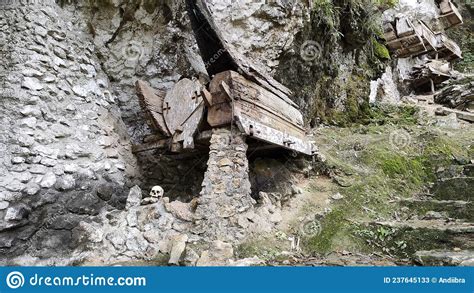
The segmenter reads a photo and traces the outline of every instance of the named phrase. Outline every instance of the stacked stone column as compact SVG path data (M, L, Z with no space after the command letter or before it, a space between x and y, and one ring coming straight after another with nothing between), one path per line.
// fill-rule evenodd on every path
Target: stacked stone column
M216 239L224 241L234 241L245 237L245 231L237 224L238 220L238 216L253 208L255 202L251 196L251 187L248 174L248 162L246 154L248 147L242 134L235 130L222 128L213 130L210 147L208 167L204 177L201 194L195 215L196 219L195 233L209 239Z

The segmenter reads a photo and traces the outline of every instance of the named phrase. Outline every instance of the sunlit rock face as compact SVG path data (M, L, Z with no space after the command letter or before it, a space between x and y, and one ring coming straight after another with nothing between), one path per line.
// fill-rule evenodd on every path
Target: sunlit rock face
M295 33L302 29L304 25L304 21L309 19L309 15L310 9L307 1L296 0L268 1L261 0L259 1L249 0L235 1L227 0L223 1L215 0L209 0L209 7L212 12L216 22L221 29L222 33L229 42L253 61L261 65L262 70L273 72L278 65L282 51L291 49L295 37Z

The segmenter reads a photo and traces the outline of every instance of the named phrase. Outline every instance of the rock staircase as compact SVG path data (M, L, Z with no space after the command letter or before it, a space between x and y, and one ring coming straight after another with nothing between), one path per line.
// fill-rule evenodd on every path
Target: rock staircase
M394 221L378 222L375 225L384 227L392 232L393 242L404 243L406 246L405 251L415 264L426 266L453 265L468 266L474 266L474 209L473 205L474 195L474 164L452 165L445 169L438 170L436 183L432 186L430 194L418 195L412 198L401 199L399 203L400 209L397 213L399 219Z

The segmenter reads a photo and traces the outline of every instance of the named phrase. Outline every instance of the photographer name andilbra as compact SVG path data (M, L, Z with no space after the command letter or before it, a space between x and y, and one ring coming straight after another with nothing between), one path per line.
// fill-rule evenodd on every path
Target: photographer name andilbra
M451 277L384 277L382 281L386 284L463 284L467 283L465 278Z

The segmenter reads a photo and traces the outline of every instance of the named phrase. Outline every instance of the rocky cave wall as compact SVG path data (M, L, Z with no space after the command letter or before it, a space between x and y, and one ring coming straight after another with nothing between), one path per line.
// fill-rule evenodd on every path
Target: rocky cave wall
M119 209L124 207L129 188L135 183L137 176L137 162L131 152L129 135L121 117L116 98L107 94L110 89L109 77L103 71L98 60L90 37L71 22L72 14L60 9L54 1L34 1L25 5L16 1L0 9L1 45L1 95L2 100L0 134L0 245L2 259L27 253L47 257L66 252L74 247L77 236L72 230L80 220L90 221L102 209Z

